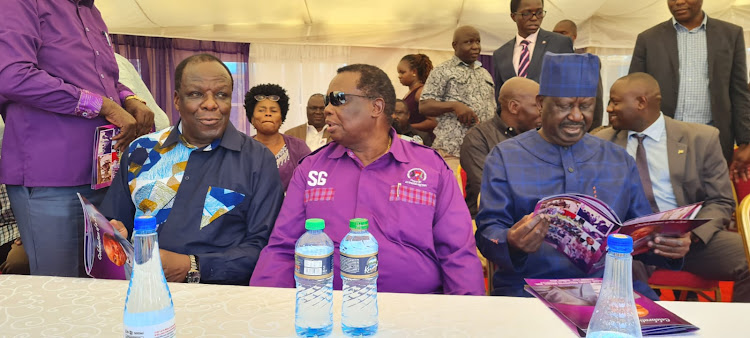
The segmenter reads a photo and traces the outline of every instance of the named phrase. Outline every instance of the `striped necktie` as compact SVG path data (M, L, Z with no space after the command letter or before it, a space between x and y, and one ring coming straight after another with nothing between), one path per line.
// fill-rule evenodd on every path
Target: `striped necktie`
M524 40L520 42L522 48L519 60L518 73L518 77L526 77L528 68L530 63L530 58L528 46L531 42L527 40Z

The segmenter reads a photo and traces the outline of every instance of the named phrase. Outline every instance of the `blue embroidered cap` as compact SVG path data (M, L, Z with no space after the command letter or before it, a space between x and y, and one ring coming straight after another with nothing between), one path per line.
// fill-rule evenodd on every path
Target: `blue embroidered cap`
M588 53L582 54L558 54L547 52L544 57L540 79L540 86L539 95L555 97L596 97L597 89L599 80L600 64L599 58L594 55Z

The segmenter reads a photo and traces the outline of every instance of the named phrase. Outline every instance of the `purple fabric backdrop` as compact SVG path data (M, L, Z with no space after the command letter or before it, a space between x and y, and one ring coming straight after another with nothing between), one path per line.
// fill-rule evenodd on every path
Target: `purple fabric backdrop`
M493 59L491 55L480 55L478 59L481 63L483 68L487 69L489 73L493 76L493 82L494 80L494 73L493 69L494 65Z

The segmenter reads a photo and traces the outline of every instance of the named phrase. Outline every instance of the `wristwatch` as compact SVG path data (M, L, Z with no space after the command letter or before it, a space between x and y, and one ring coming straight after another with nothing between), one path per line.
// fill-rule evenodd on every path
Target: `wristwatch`
M189 255L191 264L191 268L187 274L186 277L186 283L199 283L200 281L200 272L198 268L199 267L197 259L198 258L194 255Z

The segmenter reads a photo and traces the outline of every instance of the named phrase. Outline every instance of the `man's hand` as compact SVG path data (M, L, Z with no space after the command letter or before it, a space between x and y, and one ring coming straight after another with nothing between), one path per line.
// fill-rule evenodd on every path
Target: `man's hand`
M191 268L191 262L188 255L180 254L171 251L160 249L160 255L165 276L168 282L185 282L187 274Z
M136 138L136 121L134 117L115 102L103 96L103 103L100 111L100 115L105 117L109 122L120 128L120 133L111 139L117 142L116 147L118 151L123 152L127 149L128 145Z
M459 121L463 124L467 126L472 126L478 122L478 118L475 112L470 108L466 105L460 102L455 102L455 106L454 111Z
M731 179L736 182L747 181L750 176L750 144L739 145L737 150L734 152L733 159L729 167L729 174Z
M130 113L136 120L136 138L146 134L150 133L154 125L154 114L151 109L142 102L137 99L131 99L125 101L123 105L126 111Z
M689 251L691 243L691 231L679 237L669 237L658 235L653 240L648 242L648 247L654 249L655 254L674 259L678 259L684 257Z
M543 242L549 227L549 221L541 215L532 216L532 214L528 214L510 228L507 235L507 239L508 245L526 253L531 253L535 252L539 249Z
M123 238L128 239L128 232L126 228L122 222L118 220L113 219L109 221L112 226L115 230L119 232L119 233Z

